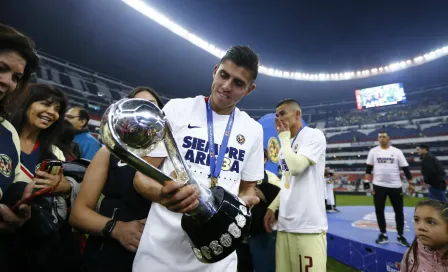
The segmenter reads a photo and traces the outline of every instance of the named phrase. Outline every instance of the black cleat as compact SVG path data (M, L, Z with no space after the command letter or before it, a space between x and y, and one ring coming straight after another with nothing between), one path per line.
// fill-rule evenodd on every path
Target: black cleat
M385 234L381 233L376 240L376 243L379 244L385 244L389 242L388 239L388 238Z
M403 246L405 247L409 247L410 245L406 238L402 235L399 235L397 238L398 243Z

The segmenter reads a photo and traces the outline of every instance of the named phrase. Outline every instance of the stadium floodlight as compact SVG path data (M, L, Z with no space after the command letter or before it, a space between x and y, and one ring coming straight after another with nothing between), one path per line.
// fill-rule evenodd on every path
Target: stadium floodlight
M405 69L415 66L423 64L448 55L448 46L446 46L410 59L398 61L389 65L384 67L359 70L357 72L345 73L337 72L339 73L309 73L301 72L301 73L285 71L264 66L259 66L259 72L269 76L306 81L338 81L356 79L370 77ZM177 35L218 58L222 58L226 52L220 49L174 22L166 16L155 9L147 2L143 0L121 0L121 1L172 32Z

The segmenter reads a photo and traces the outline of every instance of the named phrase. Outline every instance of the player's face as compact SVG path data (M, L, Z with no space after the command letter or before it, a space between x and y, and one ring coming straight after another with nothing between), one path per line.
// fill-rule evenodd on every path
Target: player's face
M43 130L51 126L55 121L59 119L59 115L60 105L59 103L46 100L41 101L37 101L31 104L27 112L28 124L33 127L38 129Z
M13 51L8 51L0 53L0 100L4 98L6 94L13 92L17 87L23 75L25 69L26 63L25 59L17 53Z
M284 104L279 106L276 110L276 116L280 121L288 123L290 128L297 123L300 118L300 112L290 104Z
M414 217L414 221L416 236L419 241L424 245L429 247L435 249L448 245L448 224L442 217L439 211L432 207L428 206L421 206L416 209Z
M387 133L379 133L378 136L378 140L380 144L381 145L385 145L389 144L390 139Z
M228 60L220 64L215 66L213 75L212 92L212 99L213 105L220 109L224 109L231 108L237 104L243 97L249 95L255 88L251 73L246 68L237 66L232 61Z

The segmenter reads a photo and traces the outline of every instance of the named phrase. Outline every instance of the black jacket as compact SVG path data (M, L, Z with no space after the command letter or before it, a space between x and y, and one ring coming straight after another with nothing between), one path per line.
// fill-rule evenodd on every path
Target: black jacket
M446 189L445 174L445 172L443 166L437 158L429 154L428 155L422 158L422 160L421 171L424 178L424 182L430 185L434 188L442 189Z

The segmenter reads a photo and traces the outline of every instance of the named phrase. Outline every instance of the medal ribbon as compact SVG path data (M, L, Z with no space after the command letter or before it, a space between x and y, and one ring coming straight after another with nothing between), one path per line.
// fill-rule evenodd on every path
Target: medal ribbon
M229 117L224 134L220 147L217 160L216 158L214 137L213 118L213 113L210 96L206 105L207 112L207 118L208 136L209 146L210 168L210 174L211 178L218 178L220 174L229 139L234 122L235 108L232 112Z

